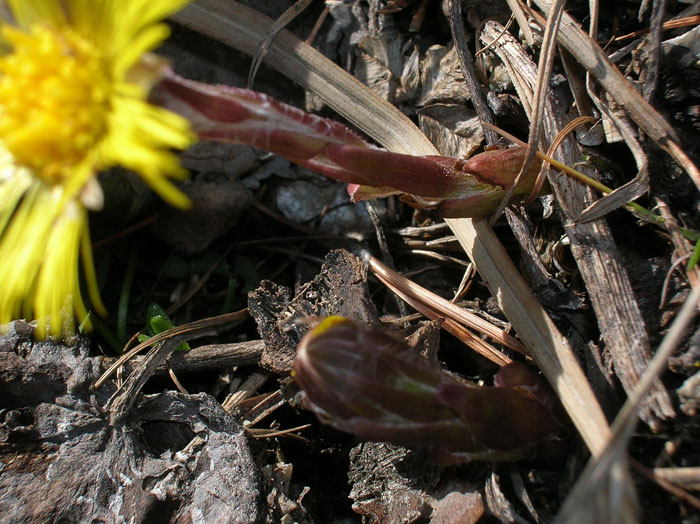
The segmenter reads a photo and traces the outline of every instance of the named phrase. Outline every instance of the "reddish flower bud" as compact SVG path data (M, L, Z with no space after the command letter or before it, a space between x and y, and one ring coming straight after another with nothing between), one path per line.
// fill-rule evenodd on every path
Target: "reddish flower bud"
M322 422L367 440L388 441L405 445L429 445L438 461L445 464L474 460L513 460L533 453L537 444L555 436L563 427L532 391L537 378L523 365L518 363L501 377L515 382L499 387L480 387L459 379L418 354L402 341L384 333L361 326L350 320L335 316L326 319L304 336L298 348L294 369L294 377L302 392L302 402L305 408L315 412Z

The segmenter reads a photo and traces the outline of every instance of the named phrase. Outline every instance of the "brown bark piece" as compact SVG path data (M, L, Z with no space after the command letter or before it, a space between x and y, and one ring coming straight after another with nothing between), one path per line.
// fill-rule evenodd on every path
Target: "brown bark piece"
M379 318L375 307L370 298L366 283L366 268L358 258L344 250L335 250L328 254L319 273L313 280L302 287L297 295L292 298L290 290L269 281L263 281L258 289L250 293L248 298L250 314L257 324L260 335L265 343L260 362L261 367L278 374L286 374L291 371L298 343L309 327L308 321L316 317L339 315L373 326L379 325Z
M385 443L367 442L358 445L351 450L348 477L352 487L350 497L354 501L353 510L372 522L388 524L396 522L431 522L443 524L466 524L478 522L485 514L485 506L481 489L477 486L453 479L439 484L439 469L426 456L426 450L409 450L400 446Z
M259 517L260 475L242 428L208 394L184 395L172 392L142 398L125 424L111 425L102 406L114 389L108 385L94 392L92 385L100 372L99 359L88 357L88 348L83 338L73 348L49 342L33 343L31 326L17 321L0 341L0 474L0 512L4 522L155 522L188 523L197 520L212 522L255 522Z

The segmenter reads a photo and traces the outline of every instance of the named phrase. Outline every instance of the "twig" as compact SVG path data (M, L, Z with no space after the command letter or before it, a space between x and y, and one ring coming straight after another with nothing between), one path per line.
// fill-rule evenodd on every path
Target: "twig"
M265 344L261 339L236 343L220 344L213 344L196 347L188 351L176 351L171 354L167 363L170 369L178 373L182 372L186 373L203 371L222 370L241 365L258 365ZM143 356L136 356L123 366L128 373L141 364ZM103 365L104 371L113 364L115 359L103 359ZM155 374L164 374L168 370L164 364L155 369Z
M493 115L483 96L480 86L476 78L472 59L469 50L466 45L466 36L462 19L461 0L448 0L449 22L453 40L457 50L464 79L469 95L469 97L481 121L494 124ZM498 140L498 136L490 128L482 126L486 142L490 145L496 144Z

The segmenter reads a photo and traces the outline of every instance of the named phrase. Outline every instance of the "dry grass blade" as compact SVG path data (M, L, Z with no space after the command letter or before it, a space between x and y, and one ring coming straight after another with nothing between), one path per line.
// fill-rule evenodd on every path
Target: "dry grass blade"
M520 0L506 0L509 7L518 23L518 25L523 34L527 46L533 46L535 43L535 39L531 28L530 27L527 16L524 12L519 1Z
M186 389L179 380L176 375L172 369L168 368L168 374L178 390L179 391L183 394L185 395L189 395L188 391Z
M525 283L487 222L452 218L448 223L498 301L499 305L558 394L561 401L592 453L598 455L610 430L603 413L570 347ZM350 75L286 31L281 31L268 53L266 62L307 89L312 90L339 113L391 151L412 154L437 154L436 149L409 119ZM176 21L251 55L257 42L265 36L272 22L256 11L232 1L223 3L213 0L198 0L173 17Z
M688 174L700 190L700 171L680 147L675 131L661 115L649 105L634 87L629 83L596 42L589 37L568 14L563 13L558 40L598 81L601 85L630 116L644 132L660 145ZM545 13L549 13L554 3L550 0L535 0L535 4ZM544 18L530 9L531 16L544 26Z
M591 195L588 189L571 179L550 174L549 179L557 200L573 253L582 276L598 321L599 328L613 361L616 373L627 392L631 392L634 388L650 359L651 349L645 325L626 270L620 259L617 247L607 223L602 220L586 223L576 223L575 218L591 203ZM532 98L537 68L512 35L504 35L494 49L517 80L516 88L521 99L525 101ZM669 396L662 384L658 381L652 394L645 401L641 415L644 421L654 428L658 428L660 420L670 418L675 415ZM552 142L569 119L559 111L564 106L563 102L549 99L545 112L545 133ZM577 143L569 136L563 142L557 153L563 164L574 165L581 157ZM482 32L482 40L487 44L500 34L500 25L489 21Z
M462 328L462 324L474 330L490 337L500 343L514 350L527 355L526 349L515 339L484 319L465 310L438 296L392 270L372 256L368 256L367 260L370 269L385 285L415 309L432 320L442 321L442 327L459 338L470 347L493 362L501 366L510 363L511 359Z
M586 222L600 218L613 211L628 204L648 191L648 177L646 157L633 136L628 136L625 131L623 134L635 156L639 169L636 177L622 186L610 192L606 196L592 204L575 218L575 222ZM580 121L595 120L590 117L579 117L565 126L554 141L547 152L547 156L553 157L557 148L568 133L574 129ZM531 200L538 194L539 189L536 183Z
M579 116L570 122L563 128L552 142L547 152L547 157L553 157L556 150L564 139L569 134L574 131L577 127L586 123L596 122L594 118L587 116ZM543 169L541 171L533 188L531 195L525 203L526 206L533 202L537 197L542 189L543 186L546 179L546 166L543 165ZM538 151L534 151L534 155L537 156Z
M662 26L664 30L668 30L697 25L700 24L700 15L694 15L692 16L682 17L664 22ZM649 31L648 27L622 36L615 37L612 41L618 42L641 36L647 34Z
M465 325L490 337L500 343L527 356L529 354L519 341L484 319L457 306L397 273L371 255L368 258L369 268L385 282L388 282L393 290L400 291L404 294L418 299L425 303L428 307L437 311L447 318L451 318Z
M278 389L268 394L264 394L253 398L258 400L245 415L244 427L252 427L264 418L284 405L287 401L284 397L282 389Z
M252 396L270 377L271 373L265 370L258 369L253 371L239 387L233 392L228 395L222 404L225 411L231 413L244 401Z
M688 297L663 340L649 366L619 413L612 427L612 433L602 456L590 460L558 515L555 522L559 524L574 522L582 523L615 522L637 522L636 518L632 520L632 509L637 505L624 474L628 467L626 451L629 440L636 425L636 415L642 401L666 366L668 360L684 337L687 327L697 314L700 297L700 287L695 287ZM627 517L623 516L623 511L627 511Z
M537 80L532 103L532 109L529 115L530 127L526 150L525 159L512 187L507 191L491 220L492 224L501 215L511 199L514 190L524 175L530 168L540 146L543 128L543 118L547 93L549 89L549 82L556 52L556 40L565 0L555 0L549 13L545 28L539 63Z
M328 104L342 114L350 111L354 117L349 119L360 129L374 138L390 151L411 154L438 154L428 139L417 130L409 118L378 97L367 95L368 88L322 55L287 31L281 30L265 56L265 62L304 87L314 91ZM235 1L221 2L217 0L197 0L171 17L176 21L191 29L215 39L251 56L255 53L257 43L266 37L275 22L258 12ZM382 133L381 137L376 136L378 129L416 129L414 133Z
M575 218L575 222L582 223L593 221L603 217L615 210L627 205L647 192L646 179L633 179L622 186L616 189L603 198L592 203Z
M589 14L590 18L589 31L589 35L592 39L597 40L599 19L599 0L589 0Z
M276 20L266 38L259 42L258 46L253 58L249 73L247 84L248 89L252 88L256 74L272 42L277 34L297 17L302 12L310 5L311 0L299 0L291 6Z
M427 257L435 259L442 262L465 268L469 268L470 263L457 258L441 254L434 251L425 250L417 249L410 249L410 253L414 255L418 255Z
M700 467L669 467L667 468L654 468L652 471L654 475L668 481L697 491L700 487Z
M246 430L253 438L260 439L265 439L285 436L297 439L302 441L306 441L308 440L296 434L296 433L312 426L312 424L305 424L283 430L270 430L255 428L246 428Z
M636 138L636 134L632 127L626 120L619 117L596 96L589 73L586 84L587 92L600 111L611 121L624 140L634 157L637 165L638 172L634 179L612 193L618 194L606 197L594 203L580 214L577 220L583 222L597 218L624 204L619 202L622 200L621 193L626 192L625 197L639 192L642 188L645 192L648 188L648 159ZM615 200L611 203L605 203L606 198L614 196ZM635 190L626 189L626 186L635 188Z
M209 335L219 327L226 325L236 324L241 322L249 317L247 309L210 318L203 319L169 329L160 333L136 346L123 355L107 369L99 379L95 382L95 388L101 387L111 375L127 361L144 349L158 343L174 339L177 339L178 344L186 339L193 339Z

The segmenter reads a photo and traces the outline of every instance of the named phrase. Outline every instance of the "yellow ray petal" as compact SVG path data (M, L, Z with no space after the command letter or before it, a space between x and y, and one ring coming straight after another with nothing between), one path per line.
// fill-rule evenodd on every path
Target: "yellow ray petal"
M61 24L65 23L65 13L61 4L60 0L8 0L8 3L19 26L26 29L31 28L34 24L39 23Z

